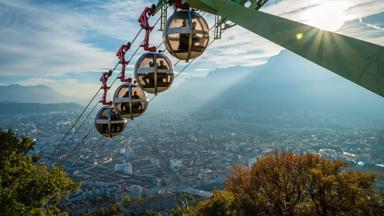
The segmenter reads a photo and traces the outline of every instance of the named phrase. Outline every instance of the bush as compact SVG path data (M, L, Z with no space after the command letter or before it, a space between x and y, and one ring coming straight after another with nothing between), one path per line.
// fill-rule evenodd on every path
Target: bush
M188 211L186 215L384 215L384 206L378 195L372 188L376 175L372 174L346 170L346 164L340 161L331 161L316 155L308 154L296 154L285 152L261 157L251 169L240 167L235 167L227 181L224 191L216 191L211 198L198 204L195 208Z
M62 214L59 209L53 206L59 201L69 194L70 192L78 189L79 185L71 181L62 167L53 167L49 168L44 165L36 165L39 157L26 155L32 150L35 143L29 138L26 137L18 138L14 132L10 131L5 132L0 129L0 211L2 215L58 215Z

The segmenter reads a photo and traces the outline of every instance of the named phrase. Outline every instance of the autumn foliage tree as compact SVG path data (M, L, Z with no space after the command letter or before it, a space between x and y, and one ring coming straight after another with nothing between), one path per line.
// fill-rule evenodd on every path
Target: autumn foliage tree
M313 154L296 154L286 152L265 156L259 159L251 169L240 167L235 167L226 184L224 191L216 191L210 199L201 202L193 209L187 212L188 215L308 215L384 215L384 206L378 195L372 188L376 175L372 174L348 170L345 163L338 161L332 161Z
M5 131L0 130L0 215L61 215L65 214L58 209L55 204L66 196L69 192L77 189L79 185L70 180L62 167L53 167L49 168L44 165L39 165L35 163L40 159L37 157L27 155L33 148L35 143L29 138L25 137L19 138L13 131Z

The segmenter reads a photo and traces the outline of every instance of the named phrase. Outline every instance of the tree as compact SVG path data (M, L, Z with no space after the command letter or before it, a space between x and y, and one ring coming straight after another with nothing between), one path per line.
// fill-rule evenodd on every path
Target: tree
M54 166L50 168L44 165L39 165L35 163L40 159L34 156L29 156L28 153L32 150L35 143L31 139L26 137L18 138L12 130L5 131L0 130L0 211L2 215L58 215L62 214L55 205L72 191L77 190L79 185L73 182L67 176L63 168Z
M189 214L196 215L200 215L221 216L231 216L235 214L235 196L232 192L226 191L215 191L210 199L207 200L199 203L196 207L196 208L191 210Z
M187 213L190 215L212 215L215 211L220 213L215 215L384 215L384 205L380 200L379 196L372 188L376 175L362 172L350 171L346 169L346 164L340 161L331 161L316 155L308 154L301 154L297 155L287 152L261 157L251 169L240 167L235 167L232 172L226 183L225 190L220 192L215 192L211 198L206 201L199 203L197 207Z
M130 204L131 204L133 200L132 199L129 195L126 195L123 200L122 203L124 207L128 208Z
M114 204L107 207L100 208L95 211L94 212L85 214L87 216L123 216L124 214L124 208L120 205L117 203Z
M175 216L183 216L186 211L190 208L196 206L197 202L197 201L191 194L185 193L181 193L178 197L176 204L176 206L172 209L171 210L172 215Z
M158 212L155 212L151 210L147 210L143 215L144 216L160 216L162 215Z

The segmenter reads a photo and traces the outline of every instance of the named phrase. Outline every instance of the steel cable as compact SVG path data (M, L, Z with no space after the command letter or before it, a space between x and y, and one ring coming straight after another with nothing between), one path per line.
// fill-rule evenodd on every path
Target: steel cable
M59 148L62 143L68 136L71 131L79 121L86 111L91 103L92 103L100 91L101 89L100 87L94 96L93 96L87 105L83 110L81 114L76 120L74 124L72 126L67 132L63 139L60 141L58 145L56 145L53 151L52 155L56 154L56 152ZM90 114L94 111L98 104L99 103L96 103L92 110L89 113L82 121L79 126L74 132L69 140L71 140L80 129L84 122L89 118ZM135 53L132 53L128 62L130 62L136 54L141 46L142 45L139 45L134 52ZM137 33L131 43L132 44L134 43L140 34L143 29L142 27ZM119 77L119 75L117 75L111 84L110 87L112 87ZM112 70L112 74L114 72L120 63L119 61L114 67ZM156 26L159 21L160 21L161 17L159 17L155 23L154 26ZM77 145L73 148L77 148L78 145ZM67 145L69 141L64 144ZM88 132L86 136L89 135ZM121 71L120 74L121 76Z
M189 67L196 59L197 58L193 59L178 72L174 78L175 79ZM77 133L79 129L83 124L84 122L90 115L94 110L96 108L97 104L96 105L83 121L82 123L77 129L74 133L75 134ZM128 62L130 62L136 54L141 46L138 46L131 56ZM114 80L111 84L110 86L114 86L113 85L117 80L119 77L120 76L116 76ZM136 35L132 43L134 42L142 30L142 27L139 32ZM156 96L155 94L148 102L148 104L156 98ZM81 139L83 140L90 135L90 132L89 132ZM213 43L216 39L213 39L207 46L207 48ZM81 142L79 142L79 144L74 147L71 151L73 154L74 149L76 149ZM155 27L161 18L160 16L155 23L154 25ZM121 62L117 63L113 70L113 73L117 67L120 63ZM181 60L178 60L174 65L174 67L178 64ZM164 43L162 42L156 47L158 48ZM215 25L208 30L210 31L215 27L217 26ZM91 99L93 100L95 96Z

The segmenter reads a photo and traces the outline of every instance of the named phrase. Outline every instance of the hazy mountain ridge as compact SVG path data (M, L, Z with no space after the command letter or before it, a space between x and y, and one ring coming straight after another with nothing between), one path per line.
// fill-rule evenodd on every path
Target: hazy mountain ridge
M22 103L4 102L0 102L0 115L19 114L45 113L49 112L62 111L76 112L81 110L82 106L78 104L74 103L54 103L50 104L32 103Z
M204 108L206 110L219 111L217 110L243 111L254 110L252 111L278 112L295 111L300 110L318 112L346 113L369 114L384 114L384 98L369 91L336 74L325 69L297 55L285 50L276 56L270 58L266 64L259 67L247 77L235 84L235 90L223 92L222 94Z
M180 85L160 95L149 107L156 111L165 110L186 112L191 111L196 113L203 112L212 112L219 113L225 111L232 113L241 112L295 112L300 111L322 113L364 115L384 115L384 98L375 94L364 88L297 55L285 50L275 56L270 58L266 64L251 68L238 68L218 69L209 73L206 77L190 78Z
M42 85L30 86L25 86L14 84L15 85L0 86L0 102L10 102L33 103L54 103L69 102L73 101L69 98L47 86Z
M154 111L174 111L187 112L195 109L208 103L219 95L223 91L230 87L235 82L242 79L250 73L252 72L253 68L241 67L232 67L234 68L218 69L212 71L205 77L194 77L188 78L178 86L171 86L171 88L165 92L159 94L159 97L150 104L149 108Z

